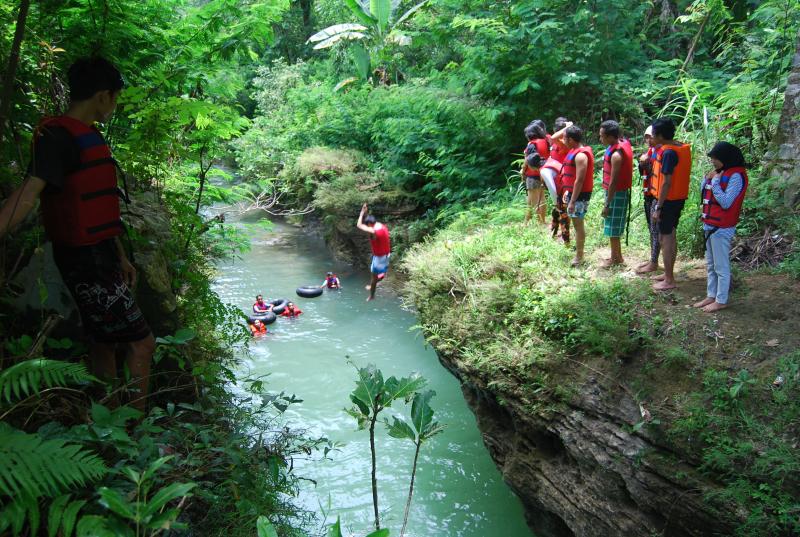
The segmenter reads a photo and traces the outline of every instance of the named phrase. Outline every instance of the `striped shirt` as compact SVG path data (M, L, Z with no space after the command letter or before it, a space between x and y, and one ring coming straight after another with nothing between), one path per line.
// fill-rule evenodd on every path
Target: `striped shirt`
M729 179L727 187L724 191L721 187L718 178L712 179L712 192L715 199L723 209L729 209L742 190L744 185L744 181L742 175L738 173L734 173ZM705 223L703 226L704 231L708 231L716 227ZM717 233L723 230L733 230L731 237L735 232L735 226L728 228L721 228ZM702 190L701 195L702 198Z

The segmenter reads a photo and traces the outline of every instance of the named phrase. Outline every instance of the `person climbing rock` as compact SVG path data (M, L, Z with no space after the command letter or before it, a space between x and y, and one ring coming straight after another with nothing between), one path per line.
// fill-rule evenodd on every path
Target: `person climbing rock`
M610 246L610 257L601 262L601 266L606 267L625 264L622 253L621 238L625 231L630 203L630 192L632 184L633 168L633 151L630 142L621 136L621 130L619 124L613 120L607 120L600 124L599 135L600 141L607 146L603 157L602 186L606 193L606 198L602 213L605 220L604 229L604 235L609 238Z
M89 362L93 375L109 380L117 378L116 351L118 346L127 346L126 364L131 375L135 392L130 394L131 406L144 411L147 399L151 362L155 347L153 334L133 296L137 275L119 239L124 229L120 217L117 165L105 140L95 124L107 122L113 114L124 83L120 72L108 61L99 57L78 59L68 70L69 108L63 115L43 119L33 134L32 157L25 180L12 194L0 210L0 238L16 226L33 208L38 196L46 234L52 242L55 263L79 310L82 322L90 341Z
M717 142L708 154L714 169L706 175L702 185L701 197L702 201L701 214L706 249L707 281L707 298L692 305L709 313L728 307L728 296L731 278L730 261L731 242L735 234L748 184L748 178L743 154L739 148L727 142Z
M384 277L389 267L391 252L391 247L389 230L387 226L377 221L373 215L368 215L368 205L364 202L356 224L357 228L369 234L372 253L372 260L370 269L371 273L371 280L369 286L369 294L367 301L373 300L378 281Z
M656 277L652 288L658 292L676 288L677 286L674 275L674 267L677 256L677 228L683 207L688 196L691 167L691 145L674 140L675 126L670 118L659 118L653 124L653 141L658 146L653 163L653 184L657 200L653 207L651 217L659 226L659 238L664 266L664 274Z

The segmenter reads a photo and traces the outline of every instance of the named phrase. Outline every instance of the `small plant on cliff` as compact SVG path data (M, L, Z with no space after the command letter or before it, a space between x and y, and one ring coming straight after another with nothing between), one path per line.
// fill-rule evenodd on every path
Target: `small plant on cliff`
M394 416L393 423L386 422L390 436L401 439L410 439L415 445L415 453L413 462L408 496L405 508L403 524L400 533L400 537L404 535L407 524L413 493L419 453L422 443L443 431L444 427L437 422L433 421L434 412L429 403L431 399L436 393L432 390L427 390L414 395L411 411L411 424Z
M360 429L368 428L370 437L371 463L371 476L373 503L376 530L380 530L376 468L375 427L380 413L398 399L411 400L415 393L425 385L427 381L416 373L406 377L398 379L393 376L385 380L381 371L371 364L363 368L358 368L358 377L355 390L350 394L350 399L355 405L346 411L357 420Z

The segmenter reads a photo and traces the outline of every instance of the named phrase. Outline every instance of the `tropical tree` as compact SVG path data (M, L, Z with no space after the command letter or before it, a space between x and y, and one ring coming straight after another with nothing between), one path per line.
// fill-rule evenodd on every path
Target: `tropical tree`
M343 23L330 26L316 33L308 39L308 43L315 43L314 49L318 50L332 47L339 43L355 42L350 47L358 74L365 80L369 80L375 62L375 73L379 75L373 82L380 83L389 83L393 74L396 82L398 73L390 73L386 65L388 61L385 51L390 45L407 46L411 44L411 37L399 31L401 25L429 1L423 0L397 17L400 0L345 0L345 4L361 23ZM356 79L351 78L342 82L336 89Z
M385 380L381 371L372 364L358 370L358 378L355 389L349 396L355 406L346 411L357 420L360 429L368 428L370 437L372 495L376 530L380 530L376 468L375 427L379 414L398 399L411 400L415 393L425 385L427 381L416 373L400 379L393 376Z
M408 496L405 508L403 524L400 533L400 537L404 535L407 524L413 494L415 477L420 450L423 443L444 430L444 426L433 420L434 412L429 403L435 393L432 389L414 394L411 411L411 424L397 417L393 417L393 423L386 422L391 437L411 440L415 445L415 453L413 462Z

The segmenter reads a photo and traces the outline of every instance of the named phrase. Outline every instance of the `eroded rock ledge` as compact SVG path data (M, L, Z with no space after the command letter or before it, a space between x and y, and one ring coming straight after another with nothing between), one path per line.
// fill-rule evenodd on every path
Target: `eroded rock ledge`
M539 415L526 410L511 394L503 395L501 405L495 390L488 388L488 380L466 370L457 362L440 355L440 361L460 380L465 398L475 415L486 445L507 482L523 502L528 523L538 537L651 537L655 535L669 537L727 535L733 531L724 521L735 518L734 513L716 514L702 496L714 485L698 481L695 470L690 464L673 462L681 459L645 431L634 432L629 424L640 420L638 405L632 399L596 377L589 376L581 391L566 408Z

